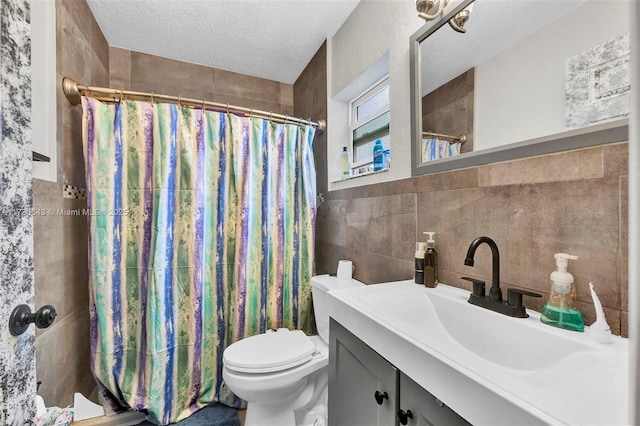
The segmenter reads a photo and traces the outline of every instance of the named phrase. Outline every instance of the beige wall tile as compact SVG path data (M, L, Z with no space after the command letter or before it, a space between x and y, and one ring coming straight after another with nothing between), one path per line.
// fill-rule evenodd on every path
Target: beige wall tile
M48 304L54 306L58 315L55 321L60 321L77 309L89 305L89 291L87 258L79 253L75 256L69 256L61 260L35 268L34 272L35 290L35 306L39 307ZM41 331L36 329L37 336ZM84 320L89 322L88 317Z
M293 98L293 85L284 83L280 83L280 99L279 103L284 106L289 106L294 107Z
M109 51L106 42L92 16L85 2L61 1L56 9L57 29L57 75L60 80L64 76L70 77L84 84L99 86L109 85ZM58 120L58 176L63 182L84 187L84 164L82 152L81 125L82 108L70 105L62 93L61 87L59 84L57 90Z
M62 149L62 156L58 160L58 164L62 171L62 182L82 188L86 188L86 182L84 164L83 142L81 117L82 113L81 106L79 110L75 109L69 112L69 114L65 114L65 122L62 127L62 143L60 144Z
M461 134L467 135L467 141L461 146L461 153L473 151L474 103L474 81L475 67L466 72L428 94L422 98L422 130L457 136Z
M628 142L622 142L620 143L610 144L603 146L604 168L604 175L612 175L619 176L628 174Z
M321 242L316 244L315 256L316 266L316 274L321 275L323 274L336 273L337 269L338 261L342 259L352 259L345 255L346 250L346 246L324 243Z
M214 72L212 68L170 59L138 52L131 52L131 65L130 82L131 90L177 96L188 98L214 100L214 89L213 84ZM110 72L115 72L115 69Z
M352 249L347 249L344 254L346 259L351 259L355 267L354 278L366 284L371 284L409 279L413 278L414 270L414 263L413 258L409 261L381 255L362 250Z
M624 337L629 337L628 330L628 321L629 317L628 312L623 310L624 311L620 311L620 327L621 331L620 335Z
M215 102L246 108L252 108L256 110L263 110L261 111L283 114L291 113L293 116L293 110L292 106L284 106L277 102L269 102L269 101L252 98L246 98L223 94L216 93L214 96Z
M478 168L468 168L466 169L456 170L449 172L424 175L413 178L413 187L416 192L425 192L474 188L478 186Z
M346 212L347 216L347 222L350 224L356 222L378 217L406 213L413 213L416 209L416 199L414 194L403 194L390 196L362 198L353 199L348 203L348 207Z
M317 211L316 230L316 240L319 242L325 242L343 246L347 246L347 239L346 235L347 231L346 211L348 202L344 200L337 200L333 201L326 201L319 206Z
M121 88L125 90L130 90L131 86L130 82L131 78L131 52L132 51L109 46L109 59L110 65L109 72L110 82L109 87L114 88Z
M347 247L359 250L400 259L412 259L415 251L415 242L412 240L415 232L415 213L409 213L407 214L396 214L380 216L363 220L348 221L347 242Z
M291 102L294 106L294 115L298 117L310 117L314 122L326 118L327 88L326 65L326 43L323 44L292 86L290 94L281 88L282 92L281 97L287 99L291 95ZM326 134L316 133L313 146L317 178L317 192L326 194L327 190ZM284 100L280 101L285 104Z
M618 270L618 290L620 293L620 301L619 310L628 311L628 285L629 281L628 274L628 248L629 243L628 204L629 197L628 176L620 176L619 205L619 229L620 233L619 238L619 246L617 262Z
M65 407L73 403L73 392L81 392L88 396L96 385L90 373L89 338L88 304L78 308L64 318L57 318L53 325L40 334L35 343L36 349L36 379L43 382L38 393L42 396L48 406L56 406Z
M541 156L521 160L517 160L478 167L478 181L480 186L511 185L515 184L538 183L598 178L603 176L603 152L601 147L591 148Z
M63 11L63 15L56 15L60 26L60 19L63 17L62 27L66 29L72 23L89 43L89 50L95 52L97 57L100 61L105 70L109 68L109 62L108 45L88 5L85 1L73 0L56 0L56 12Z
M214 69L214 92L219 95L226 95L239 98L252 99L258 101L265 101L277 104L281 104L281 83L275 81L263 79L251 76L223 70L219 69Z

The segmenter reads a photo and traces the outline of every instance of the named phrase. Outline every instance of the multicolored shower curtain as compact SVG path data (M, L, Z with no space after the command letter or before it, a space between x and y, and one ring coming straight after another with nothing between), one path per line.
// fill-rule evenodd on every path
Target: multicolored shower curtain
M313 271L316 184L312 146L314 128L170 105L128 101L108 105L83 96L83 133L88 192L91 341L93 373L99 382L116 400L137 410L146 410L161 424L182 420L208 403L218 400L221 382L222 354L226 346L240 339L275 327L306 328L310 306L310 281Z
M452 143L448 141L435 138L422 138L422 162L426 162L459 155L461 150L461 143L459 142Z

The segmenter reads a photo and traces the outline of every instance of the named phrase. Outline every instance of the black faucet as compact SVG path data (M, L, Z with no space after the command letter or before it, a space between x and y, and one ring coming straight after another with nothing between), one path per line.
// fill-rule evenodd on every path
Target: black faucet
M480 244L485 243L490 247L492 254L492 285L489 294L489 298L494 301L502 302L502 292L500 288L500 284L499 274L500 268L499 251L497 245L491 238L483 236L475 239L470 245L468 249L464 263L468 266L474 266L474 256L477 249Z
M503 302L502 297L502 290L500 289L499 270L500 270L499 251L496 244L491 238L483 236L475 239L469 246L464 263L468 266L474 266L474 259L475 252L480 244L485 243L491 248L492 256L492 285L489 293L489 297L485 297L485 282L467 277L461 278L473 282L473 291L468 300L469 303L513 317L524 318L529 317L522 302L522 296L526 295L534 297L541 297L540 294L535 293L524 290L512 289L507 289L507 302Z

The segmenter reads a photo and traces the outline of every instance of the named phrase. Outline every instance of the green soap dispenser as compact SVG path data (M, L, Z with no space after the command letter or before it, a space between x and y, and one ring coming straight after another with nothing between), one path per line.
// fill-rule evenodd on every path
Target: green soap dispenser
M577 309L575 304L576 298L573 276L567 271L568 259L575 260L579 257L563 253L556 253L555 255L557 270L552 272L550 276L551 282L550 293L549 298L543 309L541 316L541 321L546 324L565 329L582 332L584 329L584 322L581 314Z

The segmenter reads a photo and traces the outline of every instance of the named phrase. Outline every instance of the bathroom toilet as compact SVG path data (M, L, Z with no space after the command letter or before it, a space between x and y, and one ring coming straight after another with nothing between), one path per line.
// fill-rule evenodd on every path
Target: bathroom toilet
M324 425L326 421L328 368L329 320L326 303L328 291L361 285L362 283L352 279L344 280L326 275L311 278L312 299L319 336L308 336L299 330L280 329L245 338L227 347L223 356L223 379L230 390L248 403L245 421L245 426L264 425L298 426Z

